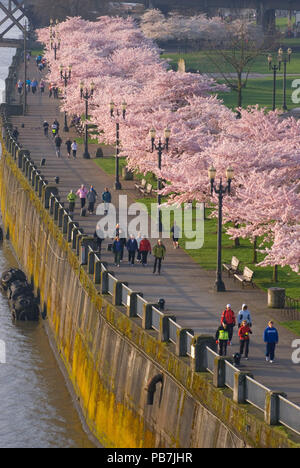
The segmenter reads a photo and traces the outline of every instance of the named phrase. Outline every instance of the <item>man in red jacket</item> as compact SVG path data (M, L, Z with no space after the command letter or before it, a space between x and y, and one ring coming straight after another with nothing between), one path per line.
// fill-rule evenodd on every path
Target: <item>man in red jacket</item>
M240 340L240 354L242 357L245 347L245 357L247 361L248 359L249 350L250 336L248 335L252 334L251 328L248 324L247 320L244 320L240 328L238 333Z
M231 308L231 304L227 304L226 309L223 311L221 319L221 324L222 324L226 323L229 336L229 343L227 344L231 345L232 338L233 334L233 329L236 324L235 314L234 313Z
M147 236L143 236L143 238L141 242L140 241L140 246L139 250L141 254L142 260L142 265L145 267L147 264L147 259L149 251L151 254L151 245L149 241L146 237Z

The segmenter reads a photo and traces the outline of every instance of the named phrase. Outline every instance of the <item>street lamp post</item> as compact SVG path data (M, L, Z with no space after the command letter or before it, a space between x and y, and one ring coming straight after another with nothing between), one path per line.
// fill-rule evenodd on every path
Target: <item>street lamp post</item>
M286 81L287 73L287 64L290 63L291 59L292 49L290 48L287 49L287 55L284 55L282 47L281 49L280 47L278 51L279 71L281 68L281 63L283 63L284 70L283 75L283 110L288 111L286 99L286 95L287 79Z
M60 48L61 42L57 28L55 32L53 32L53 19L50 19L50 44L51 50L54 50L54 59L57 60L57 52ZM56 27L58 24L58 20L56 20ZM54 42L54 38L56 39Z
M24 117L26 115L27 105L27 83L26 85L27 79L27 56L26 58L27 52L27 21L25 21L24 30L24 52L23 50L24 56L24 98L23 109L23 113Z
M218 197L218 231L217 254L217 264L216 275L215 290L218 292L222 292L226 290L225 285L222 279L222 215L223 199L225 194L228 193L229 195L231 188L231 182L234 175L234 171L230 166L226 171L227 184L224 186L221 178L219 185L215 184L216 169L212 166L208 171L211 187L211 196L214 192Z
M60 75L62 80L64 80L65 98L66 96L66 89L68 82L71 78L71 73L72 67L70 66L68 67L68 71L63 69L65 68L61 64L60 69ZM67 113L68 112L64 111L64 130L65 132L69 132L69 129L67 121Z
M80 84L80 97L85 100L85 149L83 154L83 158L86 159L90 159L90 155L88 149L88 105L89 99L91 99L94 93L95 86L93 82L91 83L90 88L91 89L85 88L84 90L84 84L82 81Z
M166 128L164 131L165 143L162 142L160 137L157 144L155 144L156 131L153 127L150 131L151 145L151 152L156 150L158 154L158 169L161 170L162 162L162 152L169 149L169 141L171 133L170 129ZM159 221L158 223L159 231L160 236L162 232L162 219L160 205L161 207L161 196L160 192L162 188L162 180L160 176L157 181L157 185L158 193L157 197L158 211Z
M287 65L291 60L292 49L290 48L287 49L287 55L284 55L282 47L278 51L277 63L273 64L273 58L271 54L268 55L269 70L273 70L273 103L272 108L274 112L276 108L276 81L277 73L281 68L281 64L283 63L284 70L283 71L283 110L288 110L287 106L286 97L286 87Z
M120 134L119 109L117 109L116 116L117 114L116 125L116 145L115 166L115 190L121 190L122 188L120 181L119 170L119 165L120 143ZM127 105L125 101L124 100L121 107L123 120L125 120L126 114ZM110 102L110 114L113 119L114 116L115 106L114 102Z

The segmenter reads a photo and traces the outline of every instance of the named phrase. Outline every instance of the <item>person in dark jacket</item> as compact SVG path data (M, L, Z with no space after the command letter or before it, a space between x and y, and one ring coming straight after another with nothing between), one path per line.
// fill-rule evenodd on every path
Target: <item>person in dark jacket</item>
M58 134L55 138L55 140L56 154L58 158L61 156L60 150L61 148L62 140L60 136Z
M97 251L101 253L102 243L104 239L104 236L102 231L98 229L96 229L94 233L94 239L96 246Z
M272 363L273 363L275 356L275 350L277 343L278 345L279 337L278 332L274 325L273 321L269 321L268 326L265 330L264 333L264 341L266 345L266 361Z
M103 191L102 196L102 200L104 204L104 215L106 215L108 214L109 206L110 202L111 204L111 194L106 186L104 193Z
M91 187L90 190L88 192L86 197L88 202L88 213L93 215L94 207L96 200L97 196L95 190L94 191Z
M67 147L67 151L68 157L69 159L71 156L72 142L69 138L65 143L66 147Z
M117 236L114 241L112 246L112 250L114 254L114 264L118 267L120 267L121 256L123 249L123 242L121 242L121 239Z
M158 273L160 276L161 270L161 266L163 258L164 259L166 251L166 249L161 240L162 239L158 239L157 243L154 247L153 250L153 254L155 259L154 261L153 274L157 273L156 272L156 268L158 268Z
M226 356L227 352L227 346L229 339L229 335L226 322L225 324L224 322L218 329L216 333L216 342L218 345L218 354L221 356Z
M131 265L135 265L134 264L136 252L138 251L138 245L137 241L134 236L135 235L131 235L126 244L126 245L128 252L128 263L131 263Z

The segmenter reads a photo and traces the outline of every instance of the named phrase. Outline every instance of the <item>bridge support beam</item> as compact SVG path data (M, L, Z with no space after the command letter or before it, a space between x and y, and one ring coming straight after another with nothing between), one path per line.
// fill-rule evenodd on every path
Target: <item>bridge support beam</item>
M257 9L257 24L262 25L263 29L265 33L271 33L275 31L276 25L276 20L275 9L266 9L263 3L260 3Z

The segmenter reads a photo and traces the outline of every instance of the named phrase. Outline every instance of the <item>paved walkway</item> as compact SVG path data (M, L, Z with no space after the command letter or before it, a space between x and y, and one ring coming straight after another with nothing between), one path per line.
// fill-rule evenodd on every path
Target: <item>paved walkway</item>
M281 320L279 311L267 309L267 294L257 289L248 288L244 290L225 275L226 293L217 293L213 291L215 272L202 270L182 249L174 250L171 241L166 240L167 253L161 276L153 276L150 264L146 269L139 265L132 267L125 262L118 268L111 267L119 279L127 281L132 289L144 292L144 297L152 302L156 302L160 298L165 298L167 312L177 315L177 322L185 327L193 328L196 333L204 332L214 334L219 324L220 316L226 304L230 303L237 314L243 303L247 303L253 317L253 334L250 347L250 358L248 362L243 361L243 369L253 372L256 379L273 390L285 391L290 399L300 404L300 365L293 364L291 360L292 350L291 343L298 337L278 324L280 343L277 350L277 360L272 364L266 363L264 356L263 331L269 319ZM42 124L45 118L50 124L58 117L63 130L63 116L59 114L58 101L48 99L48 92L43 97L38 94L28 97L28 113L26 117L12 117L12 124L18 126L20 133L19 140L23 147L30 150L32 158L37 164L45 156L47 165L41 169L43 173L50 182L58 175L60 179L59 189L62 201L66 201L66 196L71 188L76 189L83 183L88 186L92 184L100 195L106 185L112 189L114 204L120 192L113 192L114 179L98 168L93 160L86 160L81 157L83 149L79 148L77 160L70 160L66 158L65 144L63 143L62 159L56 157L52 137L47 138L43 136ZM97 221L96 215L83 218L79 218L79 206L76 207L75 221L79 222L86 234L93 234ZM136 200L137 195L132 182L124 181L122 194L127 194L130 203ZM229 349L230 355L238 350L238 339L236 329L232 345ZM104 242L103 259L112 265L112 255L106 251ZM35 65L31 63L29 67L29 77L38 76ZM60 133L64 142L69 137L76 136L72 129L69 134ZM23 122L25 128L20 128Z

